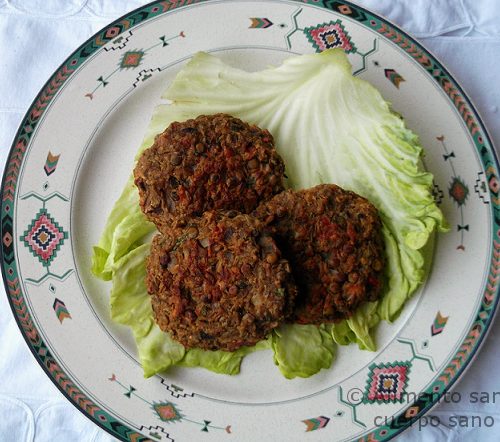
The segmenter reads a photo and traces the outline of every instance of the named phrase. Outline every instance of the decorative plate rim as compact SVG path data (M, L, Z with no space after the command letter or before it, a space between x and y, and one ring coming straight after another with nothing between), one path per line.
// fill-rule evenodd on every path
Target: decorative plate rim
M209 3L213 0L157 0L134 9L115 20L91 36L65 59L46 82L28 108L17 131L8 154L0 188L2 196L0 221L2 236L0 255L2 266L2 277L10 307L22 335L35 359L60 392L81 412L93 422L113 436L122 440L144 442L150 439L116 419L97 405L82 392L63 371L42 340L24 303L24 297L19 284L14 252L13 227L11 214L14 209L14 199L18 175L24 154L31 137L31 132L25 132L26 127L34 128L47 107L65 81L93 54L114 38L139 24L178 8L194 4ZM365 18L350 17L366 27L375 31L401 48L423 66L455 105L468 129L486 173L487 182L498 177L499 163L492 139L478 111L462 87L434 54L394 23L371 10L350 1L316 0L283 0L289 2L305 3L323 9L334 11L347 17L355 10ZM491 329L499 303L500 286L497 278L483 293L482 302L472 326L459 348L445 368L418 400L393 417L391 424L381 425L358 439L361 441L391 439L405 430L439 403L440 398L458 382L475 359ZM490 213L493 230L493 245L489 262L489 271L500 269L500 258L495 258L494 251L500 252L500 199L497 194L491 201ZM405 411L416 406L419 411L409 418L405 418ZM9 245L3 240L9 232L12 240ZM120 31L110 36L106 35L112 28ZM486 313L485 319L480 317L480 313ZM347 6L343 13L341 6ZM428 393L432 386L434 392Z

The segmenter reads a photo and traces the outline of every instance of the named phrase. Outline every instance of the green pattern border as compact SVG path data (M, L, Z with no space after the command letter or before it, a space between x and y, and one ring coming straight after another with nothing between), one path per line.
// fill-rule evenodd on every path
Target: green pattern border
M23 233L20 237L20 239L30 251L33 256L45 267L50 267L52 260L56 257L58 252L66 239L68 239L68 234L50 214L46 208L42 208L35 216L31 223ZM44 215L45 215L62 235L61 239L58 242L49 259L45 260L37 253L35 249L30 246L29 242L26 238L32 229L39 218Z
M1 188L2 200L0 212L2 241L1 250L1 261L4 283L14 315L28 345L37 360L60 391L81 411L97 424L121 440L143 442L151 440L107 413L86 396L63 371L42 340L29 313L19 282L19 276L15 261L12 217L15 194L21 165L34 130L52 99L64 83L87 59L120 34L144 22L169 11L187 5L211 0L168 0L154 2L135 10L115 21L97 33L75 51L59 68L45 85L34 101L24 118L14 140L8 157ZM408 427L429 410L460 376L479 348L491 323L498 304L499 291L497 274L500 270L500 199L496 188L490 186L491 204L494 228L490 275L476 319L459 349L448 365L417 401L393 419L390 425L381 426L358 440L363 441L378 441L390 439ZM305 3L328 9L355 20L376 32L402 49L427 70L429 74L450 98L468 128L485 170L487 182L496 182L498 178L498 162L491 142L473 106L460 87L442 65L418 43L398 28L363 8L346 1L318 0L294 0L300 3ZM406 413L411 408L413 413Z

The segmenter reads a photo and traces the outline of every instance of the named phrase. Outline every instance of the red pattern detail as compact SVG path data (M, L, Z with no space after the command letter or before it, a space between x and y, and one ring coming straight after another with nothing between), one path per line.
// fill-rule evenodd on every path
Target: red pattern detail
M331 23L312 29L308 29L309 34L314 40L321 51L325 50L332 47L339 47L348 52L352 51L353 48L351 43L340 23ZM336 38L335 41L330 41L326 40L331 36Z
M42 91L37 99L28 117L33 121L38 120L42 115L51 99L56 92L72 73L74 69L70 69L65 64L54 76L46 87ZM15 185L18 175L21 162L28 143L26 137L21 137L15 146L6 169L6 176L3 194L3 201L9 200L13 201ZM30 120L24 122L23 126L29 133L30 124Z
M156 6L161 8L161 12L165 12L175 8L193 3L193 0L167 0L169 1L164 1L157 5Z
M467 337L461 345L457 353L454 358L450 363L445 369L442 375L437 379L446 385L454 378L457 372L468 358L472 350L475 346L476 342L480 335L480 329L473 328Z
M110 28L106 31L105 36L108 38L113 38L117 36L120 32L120 28L116 27L111 27L113 28Z
M34 326L31 318L26 308L26 303L23 295L20 289L18 277L17 277L12 280L7 280L8 289L16 315L18 318L21 326L24 330L30 342L34 346L40 346L40 338L37 331Z
M13 241L13 239L10 233L8 232L7 231L3 238L3 243L6 247L10 247Z
M19 168L27 145L27 141L23 138L18 141L10 158L6 169L6 173L3 192L3 202L8 200L13 201L14 198L15 186L19 172Z
M442 85L444 90L453 101L467 125L473 136L478 132L478 128L474 118L472 114L465 101L458 90L455 87L450 80L446 79L442 79Z
M142 51L129 51L124 54L121 63L121 67L126 68L139 66L139 65L144 54Z
M490 268L490 272L483 300L483 304L487 306L491 305L492 301L494 300L495 294L497 288L500 277L500 243L495 240L493 242L494 246L492 262Z
M381 24L377 31L388 38L402 48L424 67L428 68L432 65L430 59L426 56L422 50L418 48L415 44L410 42L406 37L395 30L389 27L385 24ZM455 87L450 80L446 79L441 80L442 86L445 91L454 102L456 106L463 118L473 137L479 130L476 121L466 102L460 93Z
M54 76L51 80L47 86L41 93L38 99L35 104L34 109L31 111L30 116L33 120L37 120L43 113L45 109L55 93L67 79L70 76L74 69L69 69L65 64Z
M49 261L53 255L55 250L64 238L64 234L53 222L44 212L35 222L33 226L25 236L24 239L30 247L39 257L45 261ZM41 229L43 229L43 233L39 234ZM49 237L49 233L54 236ZM39 243L43 243L44 247Z
M403 364L395 366L382 366L373 368L370 375L371 377L367 398L370 401L396 401L400 400L406 386L407 378L408 366Z

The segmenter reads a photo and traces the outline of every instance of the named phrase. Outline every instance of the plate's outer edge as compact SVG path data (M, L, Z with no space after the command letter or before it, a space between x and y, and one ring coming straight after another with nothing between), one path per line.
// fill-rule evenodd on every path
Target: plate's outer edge
M125 441L145 442L149 439L116 419L87 397L64 372L53 357L38 333L27 308L19 282L15 260L12 215L18 176L25 152L34 129L48 105L63 84L86 59L120 34L143 22L176 8L195 3L209 2L211 0L170 0L153 2L132 11L111 23L85 42L63 62L39 93L28 110L17 132L8 156L2 180L1 227L2 243L0 253L3 279L9 302L17 323L33 355L55 385L77 408L95 423L115 437ZM386 424L363 436L360 441L380 441L392 438L413 424L435 405L460 377L479 349L492 322L499 301L500 243L500 198L497 186L499 165L492 142L478 114L470 100L448 71L423 46L394 24L364 8L347 1L319 0L293 0L335 11L357 21L397 45L423 66L448 96L461 115L478 152L485 170L491 198L491 214L493 223L493 241L489 267L490 271L482 302L473 324L461 345L446 367L428 388L420 394L418 399ZM406 413L411 407L412 413Z

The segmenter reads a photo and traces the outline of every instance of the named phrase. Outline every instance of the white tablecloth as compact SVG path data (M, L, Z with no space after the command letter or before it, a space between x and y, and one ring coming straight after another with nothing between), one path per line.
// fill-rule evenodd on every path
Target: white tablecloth
M3 168L13 137L24 113L43 84L64 59L80 44L112 20L128 11L148 2L137 0L0 0L0 169ZM361 4L384 15L411 33L440 58L473 99L487 126L494 141L500 147L500 0L357 0ZM109 441L113 439L88 420L67 401L46 376L31 354L18 329L4 293L0 293L0 442L45 441ZM479 441L500 441L500 392L495 402L473 404L467 398L471 392L485 392L491 395L500 389L497 370L500 366L500 321L496 321L476 361L455 388L464 399L457 403L442 403L432 411L444 423L435 428L412 429L403 433L399 440L452 441L464 440ZM450 428L444 424L452 416L491 415L496 423L492 428Z

